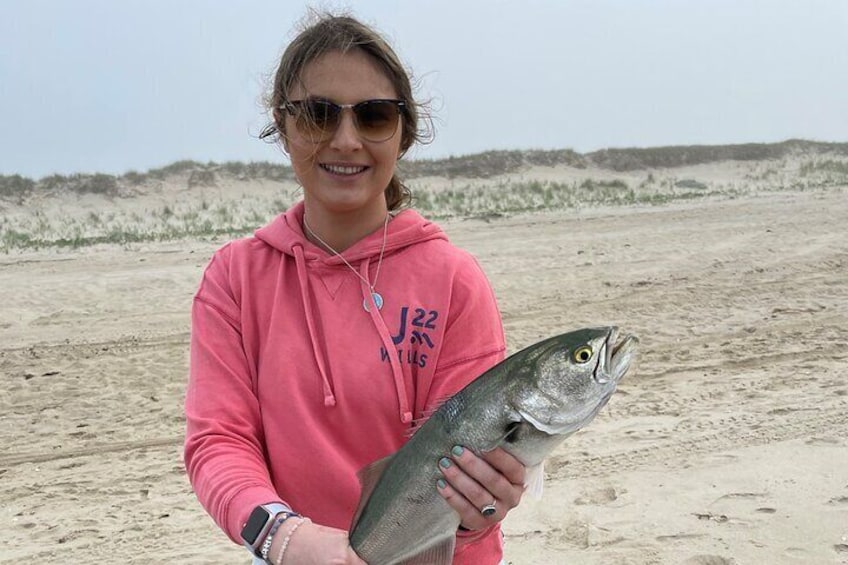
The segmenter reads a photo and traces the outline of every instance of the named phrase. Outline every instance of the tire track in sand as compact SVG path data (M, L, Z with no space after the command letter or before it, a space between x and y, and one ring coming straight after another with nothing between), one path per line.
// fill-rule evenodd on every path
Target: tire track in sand
M623 471L652 466L679 466L680 462L692 457L716 452L756 446L808 437L821 433L835 434L841 437L848 436L848 411L843 405L824 407L814 412L795 412L792 417L775 421L773 417L766 414L760 414L751 417L747 427L723 427L721 431L699 434L680 434L685 440L676 439L673 435L664 441L657 441L651 445L602 455L582 454L578 453L551 457L546 466L547 474L554 479L562 479L574 476L584 476L589 473L596 477L607 476Z
M40 451L25 453L16 453L0 455L0 467L9 467L29 463L41 463L63 459L89 456L115 452L127 452L139 449L180 446L185 439L181 436L169 438L160 438L140 440L106 443L83 448L64 450Z

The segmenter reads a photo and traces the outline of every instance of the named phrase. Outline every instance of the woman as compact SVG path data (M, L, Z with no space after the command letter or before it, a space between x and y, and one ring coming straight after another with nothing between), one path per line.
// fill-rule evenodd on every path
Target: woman
M303 200L249 238L228 243L214 255L205 272L192 311L191 372L186 401L187 431L185 457L188 474L202 504L232 540L246 545L258 558L274 564L362 563L349 546L346 534L359 499L358 470L396 451L426 413L504 357L505 346L501 322L489 283L472 256L452 246L441 229L405 207L410 195L394 174L397 161L419 138L419 116L408 77L394 52L377 33L350 17L325 16L301 32L283 53L270 99L273 122L262 135L278 137L303 188ZM444 478L433 485L462 518L453 562L495 565L503 559L499 523L523 494L524 467L501 449L478 457L458 446L438 462Z

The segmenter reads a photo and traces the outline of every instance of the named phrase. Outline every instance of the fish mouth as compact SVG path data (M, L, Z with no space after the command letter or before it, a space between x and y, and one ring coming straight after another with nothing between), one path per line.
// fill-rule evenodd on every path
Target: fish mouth
M595 374L595 380L601 384L605 384L611 381L616 384L622 379L628 370L635 356L638 339L632 335L624 335L620 337L618 327L611 327L609 331L603 347Z

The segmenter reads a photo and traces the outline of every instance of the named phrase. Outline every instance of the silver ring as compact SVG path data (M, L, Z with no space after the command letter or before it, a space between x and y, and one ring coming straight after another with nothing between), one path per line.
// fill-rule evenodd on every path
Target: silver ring
M485 506L480 510L481 514L485 517L489 517L495 514L497 510L495 504L495 500L493 502Z

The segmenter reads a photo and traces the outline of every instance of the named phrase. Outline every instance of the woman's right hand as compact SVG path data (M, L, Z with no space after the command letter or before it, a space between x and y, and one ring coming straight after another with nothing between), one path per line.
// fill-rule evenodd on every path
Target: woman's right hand
M301 524L292 535L284 554L281 565L367 565L365 561L359 558L350 546L348 535L346 531L316 524L308 521ZM283 535L279 538L284 539L293 525L288 528L281 528ZM278 549L273 547L270 555L275 559Z

